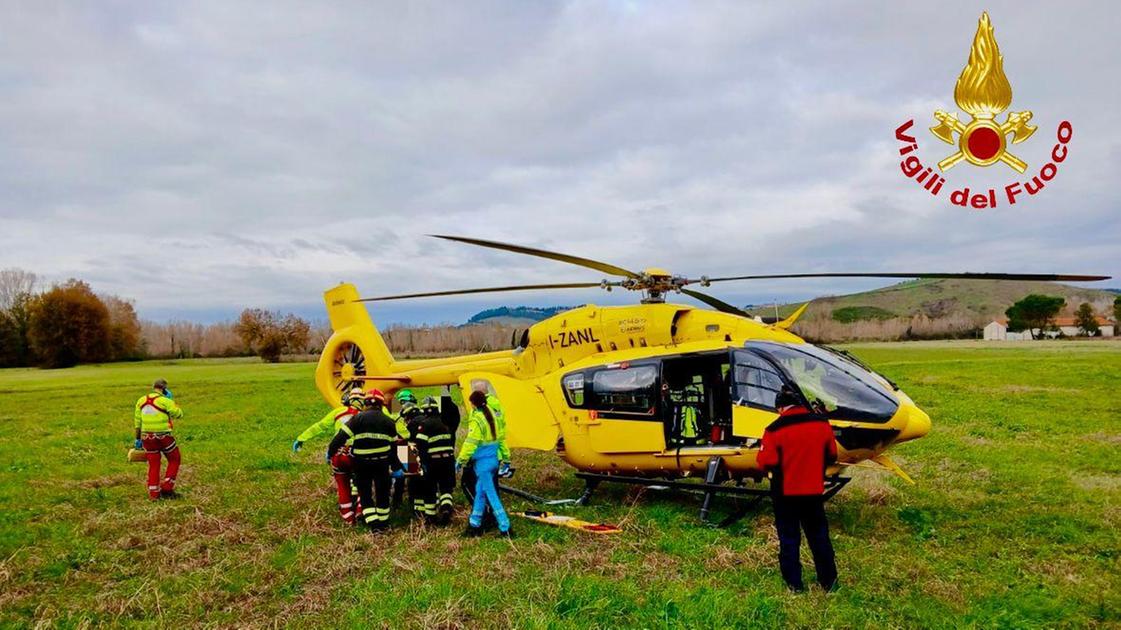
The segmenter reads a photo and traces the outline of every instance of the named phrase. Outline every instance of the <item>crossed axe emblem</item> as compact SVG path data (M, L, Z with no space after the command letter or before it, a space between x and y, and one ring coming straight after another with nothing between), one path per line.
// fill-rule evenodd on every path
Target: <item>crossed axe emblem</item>
M1027 167L1026 163L1006 150L1007 146L1006 135L1012 134L1011 144L1017 144L1027 139L1036 131L1037 127L1028 124L1032 117L1032 111L1010 112L1004 123L998 125L991 117L976 117L966 126L957 117L957 113L951 114L938 109L934 115L938 124L930 129L933 134L948 144L958 144L960 150L937 163L942 172L948 170L964 159L978 166L986 166L999 161L1006 163L1018 172L1023 173ZM954 141L954 132L959 135L958 142Z

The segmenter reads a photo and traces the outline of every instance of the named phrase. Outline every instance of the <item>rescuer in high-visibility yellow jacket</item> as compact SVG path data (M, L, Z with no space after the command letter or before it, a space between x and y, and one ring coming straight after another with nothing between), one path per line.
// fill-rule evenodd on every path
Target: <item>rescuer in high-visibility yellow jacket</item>
M332 409L319 420L309 426L301 433L297 437L292 446L293 452L299 452L305 442L323 435L335 436L344 421L365 408L366 393L358 387L349 391L343 398L341 406ZM371 393L376 392L381 394L374 389Z
M485 396L486 405L496 419L505 421L504 410L498 398L490 392L489 383L485 380L479 379L471 382L472 392L479 392ZM460 484L469 500L473 502L475 498L475 489L477 485L477 478L474 466L463 467ZM483 524L484 530L494 526L495 522L492 510L487 506L484 511ZM469 399L464 401L466 409L470 414L471 407ZM455 428L450 427L454 434L458 428L458 422ZM496 478L494 484L498 483Z
M152 393L142 396L136 403L134 413L135 448L144 450L148 463L147 486L150 500L174 496L175 482L181 461L181 455L172 433L174 419L182 418L184 412L167 394L167 381L161 378L154 381ZM161 454L167 459L168 464L162 483L160 479Z
M331 410L322 418L308 427L297 437L292 446L293 452L299 452L305 442L321 435L336 435L351 419L368 405L381 404L376 401L384 402L384 395L376 389L367 393L359 388L353 388L343 396L342 405ZM356 523L356 516L362 509L353 479L353 463L348 445L327 458L336 484L339 513L344 522L352 525Z
M501 534L507 536L511 535L510 521L498 494L496 478L510 470L511 453L506 441L506 427L504 418L494 413L484 392L476 390L471 393L469 400L472 410L468 418L468 432L456 460L456 466L474 468L476 477L473 507L465 535L476 536L482 532L484 514L487 507L492 510Z

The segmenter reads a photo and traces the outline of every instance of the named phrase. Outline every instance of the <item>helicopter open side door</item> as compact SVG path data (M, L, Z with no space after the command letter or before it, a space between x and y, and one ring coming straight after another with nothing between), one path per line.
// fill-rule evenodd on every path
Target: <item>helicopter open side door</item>
M540 450L552 450L556 445L560 434L558 424L546 400L543 389L538 382L520 380L485 372L468 372L459 377L459 383L465 399L473 389L473 384L478 381L486 381L501 403L506 420L507 434L507 444L512 448L528 448ZM465 401L469 411L470 403Z
M732 377L730 382L733 405L732 411L733 435L739 437L762 439L765 429L779 416L774 409L775 398L787 381L780 369L767 359L748 350L734 350L731 354Z

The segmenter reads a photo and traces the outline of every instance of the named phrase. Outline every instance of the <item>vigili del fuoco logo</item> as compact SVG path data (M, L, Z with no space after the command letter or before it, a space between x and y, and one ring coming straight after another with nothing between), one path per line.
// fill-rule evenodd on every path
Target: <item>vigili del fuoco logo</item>
M941 196L947 181L946 173L963 161L978 167L1007 167L1021 174L1028 172L1029 165L1010 150L1012 145L1019 145L1033 136L1038 127L1029 124L1033 116L1030 110L1009 111L1002 122L998 118L1012 103L1012 89L1003 69L1003 62L987 12L981 15L967 63L955 85L954 98L956 105L970 117L968 121L959 120L957 112L934 111L935 126L929 128L934 137L956 147L955 151L937 163L938 173L922 163L917 154L919 142L913 133L914 119L908 120L896 129L895 138L903 144L898 151L903 158L900 164L902 172L934 196ZM1035 196L1058 174L1058 166L1067 158L1067 148L1072 136L1071 122L1064 120L1058 126L1049 160L1027 180L1018 179L999 189L973 190L968 186L947 189L950 202L958 206L982 209L1014 204L1025 195Z

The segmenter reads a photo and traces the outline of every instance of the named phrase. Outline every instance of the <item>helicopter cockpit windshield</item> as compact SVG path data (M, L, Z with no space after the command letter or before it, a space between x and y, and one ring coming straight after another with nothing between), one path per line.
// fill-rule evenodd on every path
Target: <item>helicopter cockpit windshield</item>
M810 344L790 344L762 341L750 341L745 344L744 349L735 351L734 394L737 403L773 411L775 396L784 384L795 384L814 409L830 418L856 421L882 423L891 419L898 407L898 401L889 392L881 380L857 363Z

